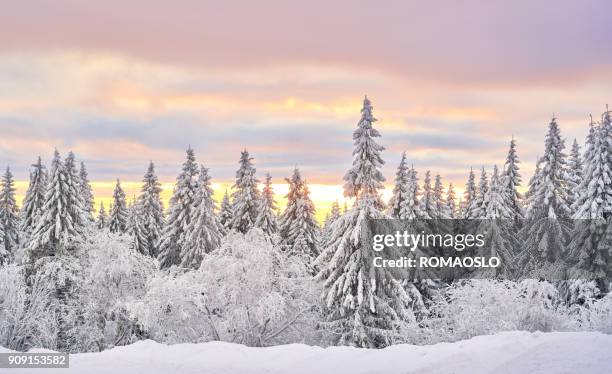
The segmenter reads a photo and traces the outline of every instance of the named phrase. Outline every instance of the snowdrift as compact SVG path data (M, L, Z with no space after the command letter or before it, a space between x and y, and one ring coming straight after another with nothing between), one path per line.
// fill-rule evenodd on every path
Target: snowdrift
M593 332L569 333L532 333L515 331L476 337L469 340L425 346L399 345L379 350L360 349L349 347L322 348L296 344L263 348L254 348L230 343L216 342L193 344L164 345L148 340L98 353L73 354L70 358L70 369L44 369L44 373L145 373L149 374L158 373L216 373L292 373L317 374L330 373L382 373L386 374L399 373L521 373L612 373L612 336ZM19 373L40 373L40 369L19 369ZM0 352L10 352L1 347Z

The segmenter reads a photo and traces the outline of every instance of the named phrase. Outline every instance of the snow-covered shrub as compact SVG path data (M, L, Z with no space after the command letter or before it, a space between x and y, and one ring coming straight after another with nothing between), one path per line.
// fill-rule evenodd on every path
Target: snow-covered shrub
M255 346L263 346L293 342L313 342L317 318L316 301L316 288L307 271L305 260L297 256L282 252L260 229L254 229L246 234L232 232L224 239L221 248L205 256L200 268L196 270L181 271L174 269L153 279L143 300L132 305L130 309L155 340L171 343L221 340Z
M30 283L45 290L48 296L45 303L47 310L56 314L60 327L54 345L42 347L71 352L99 351L116 345L129 344L140 338L140 332L135 321L129 320L125 305L143 296L146 291L146 286L158 266L156 261L131 249L128 237L103 231L92 230L84 241L68 254L41 258L35 263Z
M49 290L36 283L29 291L26 285L23 266L8 265L10 266L0 267L0 346L16 350L26 350L32 347L54 347L58 329L58 321L53 310L47 308L49 297Z
M556 288L551 283L532 280L519 282L492 280L470 280L453 284L434 298L431 308L431 318L428 323L432 341L441 340L457 340L509 330L549 331L567 329L567 311L559 301Z

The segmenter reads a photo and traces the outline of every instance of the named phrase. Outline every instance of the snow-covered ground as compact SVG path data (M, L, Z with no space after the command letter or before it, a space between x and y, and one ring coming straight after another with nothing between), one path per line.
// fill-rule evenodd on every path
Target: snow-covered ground
M386 374L399 373L518 373L522 374L529 373L612 373L612 336L599 333L546 333L507 332L489 336L480 336L464 341L426 346L398 345L379 350L358 349L350 347L321 348L295 344L265 348L253 348L235 344L216 342L197 344L164 345L148 340L98 353L75 354L70 356L70 369L44 369L45 373L143 373L168 373L172 374L195 373L269 373L316 374L331 373L382 373ZM20 369L19 373L40 373L38 369Z

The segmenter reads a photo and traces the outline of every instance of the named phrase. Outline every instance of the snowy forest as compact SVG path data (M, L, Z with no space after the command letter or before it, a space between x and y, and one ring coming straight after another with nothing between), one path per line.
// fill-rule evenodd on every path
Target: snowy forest
M612 235L584 222L608 221L612 212L612 111L588 123L588 134L582 146L575 140L568 146L555 117L551 119L534 175L529 178L523 195L517 139L511 138L505 164L490 170L466 170L467 179L463 196L457 197L453 185L427 170L420 173L411 165L409 152L403 155L394 177L391 201L382 200L384 152L370 100L366 97L354 132L352 162L343 178L345 196L354 202L348 207L335 203L322 225L317 221L306 178L297 167L288 179L287 207L279 213L270 175L257 176L254 157L245 149L239 157L234 187L218 202L213 199L211 170L197 160L195 150L188 148L167 208L160 199L161 186L152 161L145 170L140 195L129 203L118 179L111 206L95 206L86 166L71 151L63 157L57 149L48 167L39 156L31 168L29 186L21 207L17 207L13 175L8 167L2 178L0 197L0 347L23 351L37 346L70 353L100 351L146 339L164 343L223 341L261 347L290 343L380 348L399 343L425 344L459 340L506 330L549 331L599 331L612 334L611 257ZM511 278L437 280L400 278L386 268L374 268L360 234L365 220L378 218L415 219L488 220L490 243L522 265ZM521 247L508 231L495 229L495 220L513 220L520 227ZM548 269L574 269L566 280L546 279Z

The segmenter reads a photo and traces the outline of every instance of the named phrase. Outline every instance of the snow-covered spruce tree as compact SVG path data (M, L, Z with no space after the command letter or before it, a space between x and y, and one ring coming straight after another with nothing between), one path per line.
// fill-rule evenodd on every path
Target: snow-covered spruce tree
M535 212L539 210L541 206L541 201L538 201L538 196L536 196L536 190L539 188L538 185L541 181L540 175L541 173L541 166L542 160L538 155L536 158L536 166L533 174L528 183L528 189L524 196L525 206L525 218L531 218Z
M96 227L99 229L103 229L107 227L108 227L108 216L105 209L103 202L100 202L100 207L98 211L98 214L96 222Z
M88 177L88 173L85 166L84 162L81 162L80 165L79 176L79 180L80 194L83 202L83 206L84 214L90 221L93 221L94 198L91 185Z
M144 228L143 215L141 211L141 206L139 201L134 197L127 208L127 218L125 231L130 237L130 247L134 250L144 255L150 256L147 238Z
M582 156L579 145L576 139L574 139L568 161L568 173L567 177L568 189L568 204L574 215L577 207L576 203L579 199L581 193L580 186L582 182L583 174L583 169Z
M236 181L233 187L234 191L232 197L233 221L232 219L231 229L244 233L248 232L254 225L258 214L259 196L259 192L257 188L258 181L255 176L256 169L253 166L252 159L246 149L241 152L241 157L239 163L239 168L236 173Z
M66 196L68 200L67 203L68 208L73 220L75 227L83 227L90 221L87 215L81 188L81 179L77 165L76 159L74 153L70 151L64 162L64 167L66 179L66 185L69 192Z
M170 200L169 211L160 241L158 258L161 268L167 268L171 266L180 264L181 258L181 250L183 243L186 229L191 220L192 212L193 200L198 187L198 167L193 150L188 147L186 160L183 164L181 173L177 176L177 180L173 194Z
M386 218L381 211L379 191L382 187L383 177L379 169L384 164L380 154L383 148L372 139L381 135L372 128L372 106L366 96L362 113L362 117L353 136L355 148L352 166L345 177L345 195L356 198L352 209L333 223L331 236L329 242L315 262L321 269L316 278L323 281L323 296L325 320L322 325L335 335L336 343L365 347L381 347L389 345L406 337L403 327L410 321L415 319L411 305L415 302L405 291L400 283L388 268L375 268L372 263L372 252L368 243L362 243L362 231L367 219Z
M456 197L453 184L449 182L449 186L447 191L446 202L447 211L449 214L449 218L451 219L455 219L459 217L458 206L456 201Z
M211 179L208 173L208 169L201 165L199 176L199 187L194 196L191 221L187 227L181 255L181 267L198 269L205 254L209 253L218 248L225 233L224 228L215 212L215 202L213 198L213 191L211 187Z
M524 210L521 202L522 200L521 194L518 192L518 188L522 180L519 171L519 162L516 150L516 140L512 137L502 175L499 181L500 187L504 188L512 210L510 218L516 220L524 217Z
M229 232L233 219L233 215L232 206L229 195L228 191L226 190L220 207L219 218L221 223L225 229L226 232Z
M499 175L497 165L495 165L493 171L489 188L485 197L485 209L483 219L480 223L479 232L483 232L485 236L485 244L477 251L479 255L489 257L496 257L500 258L500 266L496 268L481 269L477 270L479 277L487 277L510 276L514 274L515 268L514 258L517 247L517 242L511 225L506 221L502 221L512 218L515 212L508 196L509 191L503 176Z
M410 198L411 190L410 172L406 160L406 153L404 152L396 172L395 183L392 196L388 204L388 209L387 214L393 218L400 219L407 219L408 214L407 210L408 206L408 199Z
M157 257L159 241L161 237L164 223L163 206L160 196L161 190L161 185L155 172L154 162L150 161L148 168L143 178L142 182L141 193L138 199L139 210L141 226L143 238L141 253L148 255L152 257Z
M278 225L276 213L277 208L274 199L274 192L272 186L272 178L269 172L266 176L265 182L260 201L259 212L255 224L255 226L261 229L265 233L269 235L277 234L278 229Z
M478 205L474 202L477 198L477 190L475 180L475 175L472 167L470 171L466 184L464 192L463 203L463 212L462 217L466 219L472 218L474 216L478 214L476 212Z
M448 219L452 218L452 214L444 195L444 189L441 176L438 173L435 178L435 182L433 192L433 204L436 215L434 218L441 219Z
M115 233L125 233L127 228L129 213L127 208L126 197L125 193L121 187L119 179L117 179L116 184L113 195L113 201L109 217L109 228L110 232Z
M405 202L405 219L413 220L418 219L427 218L426 214L422 211L420 201L420 196L421 196L418 177L418 173L412 165L409 171L409 187L408 189L409 193L408 198Z
M30 174L30 181L23 203L21 211L21 231L28 235L34 228L38 220L42 214L42 210L45 200L44 200L48 176L46 172L45 167L42 163L40 156L39 156L36 163L32 165L33 169Z
M514 218L515 211L508 196L509 191L506 187L504 178L499 176L497 165L495 164L491 178L491 183L484 199L484 205L485 209L483 218L490 219L509 219Z
M367 195L378 200L373 201L377 210L383 210L384 204L378 192L381 188L385 188L382 183L385 179L380 169L384 163L380 155L384 147L376 143L375 138L380 137L378 130L373 128L373 123L377 120L373 116L372 112L373 108L366 96L361 113L361 118L356 129L353 134L354 146L352 167L347 172L344 177L344 190L351 196L358 196L358 189L364 189Z
M340 206L337 200L335 200L332 204L329 215L329 220L328 218L327 224L330 225L334 222L339 218L341 214L340 210Z
M575 189L580 192L578 198L574 203L574 218L579 219L602 219L606 215L612 212L612 172L610 165L612 158L610 152L612 149L612 124L604 119L600 125L595 124L591 121L590 130L586 140L585 164L584 177L579 185ZM571 190L572 182L568 181L568 196L571 196ZM572 176L571 170L568 170L568 179Z
M31 260L34 261L42 256L58 254L73 248L82 231L82 222L80 214L80 206L74 207L77 198L69 196L78 190L69 187L68 180L59 152L55 150L43 205L41 215L30 237L28 248ZM77 211L79 216L75 217Z
M519 265L526 277L549 279L555 278L565 266L562 262L562 256L565 251L565 245L568 241L570 228L566 219L570 217L571 212L567 204L566 157L563 151L565 147L556 119L554 116L549 125L549 129L545 139L545 148L544 155L540 161L540 171L535 175L533 196L529 196L533 203L527 215L530 222L523 230L522 234L525 239L520 257Z
M421 197L420 202L420 210L424 216L421 218L431 219L436 218L438 214L435 209L436 209L434 201L434 192L431 183L431 174L429 170L426 170L423 183L423 188Z
M584 163L584 176L576 189L580 194L574 205L575 211L574 218L578 220L575 225L568 248L567 261L570 266L570 278L596 280L599 288L604 293L609 290L609 279L612 275L609 268L609 249L612 245L612 234L608 216L612 211L612 171L609 166L612 159L610 152L612 144L612 121L610 117L610 112L606 111L603 115L601 124L597 126L591 121L589 134L586 140L586 149ZM571 170L568 176L572 176Z
M301 253L309 256L314 259L318 255L319 251L317 245L317 237L319 233L319 228L315 218L315 207L309 196L309 191L306 182L302 177L298 168L296 167L291 178L285 178L289 186L289 191L287 195L287 205L283 213L280 218L279 227L279 234L281 238L281 244L290 250L297 250L295 246L297 238L302 236L309 249L306 253Z
M471 201L472 207L468 208L473 214L467 218L476 219L480 219L485 217L487 209L487 205L486 196L488 192L489 188L488 177L484 166L482 166L481 171L481 176L479 181L477 193L476 198Z
M19 245L19 212L15 198L15 190L13 176L8 166L2 177L0 195L0 226L3 236L2 248L0 251L0 266L4 263L10 262L15 253Z

